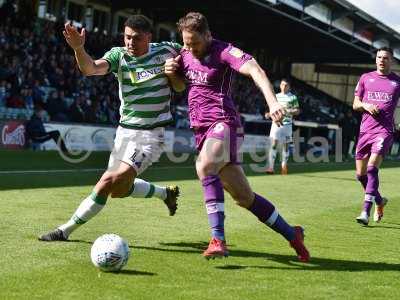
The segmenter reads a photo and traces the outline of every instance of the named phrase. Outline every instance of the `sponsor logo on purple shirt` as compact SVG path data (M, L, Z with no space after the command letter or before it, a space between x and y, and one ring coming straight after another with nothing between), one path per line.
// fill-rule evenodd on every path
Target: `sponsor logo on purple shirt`
M207 127L217 122L226 122L235 125L240 126L240 120L233 101L230 94L232 81L234 72L239 70L241 66L253 57L230 44L216 40L212 40L208 53L205 57L200 60L196 58L188 51L184 49L181 50L182 61L181 70L188 84L188 96L190 123L193 128L203 127Z
M393 73L386 75L381 75L374 71L362 75L358 83L354 94L359 97L362 102L376 105L379 109L379 113L376 117L366 112L363 113L360 129L360 132L376 133L393 132L394 130L394 113L400 94L400 77Z

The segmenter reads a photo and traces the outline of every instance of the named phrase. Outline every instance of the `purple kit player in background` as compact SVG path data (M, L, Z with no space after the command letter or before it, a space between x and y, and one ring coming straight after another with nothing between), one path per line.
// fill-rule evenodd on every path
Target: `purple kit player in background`
M385 47L377 50L376 57L376 62L377 70L362 75L356 88L353 109L358 111L363 112L359 137L356 149L356 168L357 178L361 183L365 191L364 204L361 214L356 219L357 222L364 225L368 225L370 212L373 203L375 202L374 222L380 222L383 216L383 209L387 202L387 198L382 198L378 190L379 184L378 172L384 156L387 154L393 142L394 124L394 113L400 94L400 77L391 72L391 66L393 59L393 50L389 48Z
M207 212L212 234L212 238L203 255L207 259L216 257L227 256L228 252L226 246L224 230L224 188L231 195L238 205L247 209L257 217L260 221L273 229L287 239L296 252L300 261L305 262L309 261L309 254L303 243L303 229L299 226L290 226L277 211L273 204L263 197L253 192L247 180L238 158L238 148L243 140L243 131L238 114L230 95L231 80L235 71L251 77L263 93L268 103L273 121L279 123L285 112L281 105L277 102L270 83L266 75L254 58L229 44L212 38L206 18L201 14L192 12L179 20L178 28L182 34L184 45L179 58L166 60L165 71L168 77L183 74L188 84L188 97L191 126L194 130L197 148L200 152L196 165L197 174L202 184Z

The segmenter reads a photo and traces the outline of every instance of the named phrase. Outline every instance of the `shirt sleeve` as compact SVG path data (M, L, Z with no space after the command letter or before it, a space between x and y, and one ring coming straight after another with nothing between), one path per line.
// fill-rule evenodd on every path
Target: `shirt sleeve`
M362 99L364 94L365 89L364 84L364 76L361 76L361 77L355 89L355 96L357 96Z
M233 69L238 72L240 68L243 64L252 59L252 56L246 53L240 49L235 47L231 44L227 44L229 45L221 52L221 61L225 62L227 64Z
M110 67L109 68L109 72L116 73L118 72L118 70L120 59L120 54L121 52L119 48L117 47L115 47L110 50L103 55L102 59L104 59L109 62Z

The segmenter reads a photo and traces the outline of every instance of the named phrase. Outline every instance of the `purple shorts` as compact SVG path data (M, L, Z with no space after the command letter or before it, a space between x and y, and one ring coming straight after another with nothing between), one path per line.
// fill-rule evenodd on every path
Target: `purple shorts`
M202 150L205 140L209 138L213 138L229 143L229 153L228 162L236 164L240 164L241 160L239 154L239 149L244 139L243 127L232 126L227 123L223 122L216 122L209 127L205 127L195 128L194 132L195 136L196 147L199 152Z
M360 133L356 148L356 154L355 156L356 160L361 160L369 157L372 153L377 154L384 156L388 153L393 143L393 133Z

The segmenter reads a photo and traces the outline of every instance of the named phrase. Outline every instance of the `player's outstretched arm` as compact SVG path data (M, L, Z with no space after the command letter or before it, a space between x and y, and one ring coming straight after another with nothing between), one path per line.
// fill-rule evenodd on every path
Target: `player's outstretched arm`
M174 58L170 58L166 60L164 68L165 74L168 78L172 88L177 92L181 92L185 90L186 86L185 85L184 79L178 74L179 62L181 58L180 54Z
M76 27L72 26L69 22L65 24L63 34L69 46L74 50L75 56L78 66L81 71L85 76L98 75L103 75L108 73L109 64L105 59L94 60L88 55L84 48L86 32L84 28L79 33Z
M247 76L250 76L258 87L259 87L263 94L270 109L270 116L273 121L279 124L285 114L284 108L279 104L277 100L271 84L265 72L259 65L255 59L253 58L242 65L239 70L240 73Z

